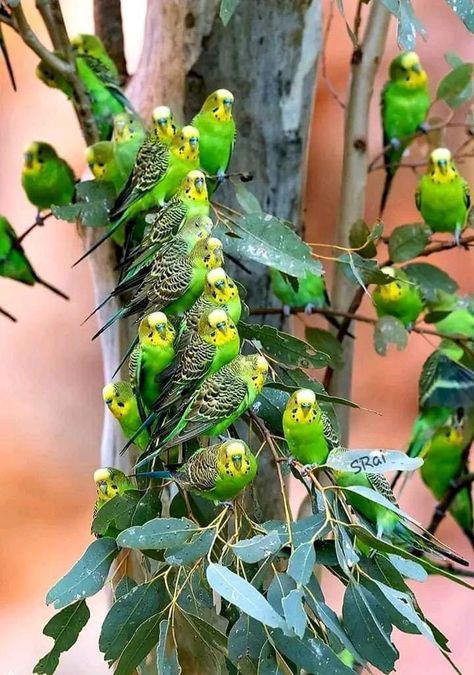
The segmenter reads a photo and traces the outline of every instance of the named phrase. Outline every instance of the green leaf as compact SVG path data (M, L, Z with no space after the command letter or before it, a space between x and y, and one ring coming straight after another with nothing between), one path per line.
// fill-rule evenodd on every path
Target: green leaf
M290 370L283 369L282 382L271 382L266 385L269 388L274 388L291 393L300 388L309 388L317 394L318 401L322 402L326 402L334 404L346 405L353 408L361 408L358 404L352 401L337 396L333 396L326 393L321 383L315 380L299 369L295 368Z
M416 581L423 582L427 579L428 575L425 569L418 563L405 559L400 556L393 554L389 554L388 557L393 566L405 577Z
M311 249L287 224L271 215L263 213L259 214L254 213L239 217L231 224L233 233L238 236L230 236L219 227L216 234L223 242L225 251L239 259L243 257L276 269L295 277L304 278L309 271L321 277L322 271L322 265L313 258Z
M377 255L377 250L373 240L374 238L366 222L360 219L353 223L349 235L349 243L351 248L358 249L357 253L364 258L373 258Z
M322 601L316 601L312 607L312 609L326 627L345 648L352 654L355 659L362 664L364 660L357 651L349 639L339 619L334 611Z
M353 486L340 488L345 492L354 493L365 498L394 512L402 518L418 525L418 522L399 508L392 502L385 497L379 492L373 489L360 485L355 485Z
M224 26L227 26L230 20L238 5L240 0L221 0L219 16Z
M125 576L126 577L121 578L119 582L114 591L115 599L118 600L124 595L130 592L133 588L137 586L137 582L129 577Z
M287 666L284 671L277 661L278 658L270 642L266 642L263 646L259 656L258 675L287 675L292 672Z
M377 580L372 580L375 585L380 589L383 598L391 604L399 614L418 629L419 633L425 636L431 642L436 643L432 632L428 625L423 621L416 611L408 594L399 591Z
M46 596L46 605L52 604L56 609L60 609L72 603L93 595L99 591L103 586L107 577L111 563L118 554L119 549L114 539L105 537L91 543L81 558L65 576L56 583Z
M193 615L178 611L175 615L175 632L179 636L178 645L178 655L184 667L188 661L188 672L190 672L190 655L192 655L193 672L204 673L216 673L216 675L223 675L228 672L224 665L227 654L226 645L226 636L206 622Z
M90 612L84 600L81 600L66 607L52 617L45 626L43 630L43 634L54 639L54 645L50 652L40 659L34 668L33 672L39 675L52 675L58 666L61 653L68 651L76 642L81 631L87 623L90 616Z
M120 657L114 675L130 675L138 665L140 665L153 648L157 645L159 638L159 627L161 620L161 613L150 617L145 621L136 629Z
M333 334L326 330L313 327L305 327L305 337L308 343L318 351L323 353L329 356L331 368L338 369L344 366L343 349L341 344Z
M461 20L469 31L474 33L474 15L472 3L472 0L445 0L454 12Z
M104 660L113 661L118 659L133 637L134 633L146 620L162 611L167 601L167 596L163 582L138 584L114 603L107 614L102 626L99 641L99 649L104 655Z
M399 653L390 641L391 627L382 608L372 593L362 586L351 583L347 586L344 596L342 615L345 629L353 645L362 656L384 673L389 673L393 670L395 661L399 658Z
M258 621L270 627L274 628L279 627L286 631L287 627L282 617L278 615L266 599L248 582L220 564L210 563L205 574L211 587L225 599L236 606L242 611Z
M282 416L289 397L288 393L269 386L265 386L253 405L252 409L267 425L272 432L283 437Z
M201 567L198 567L186 583L178 597L178 605L184 612L197 615L204 614L206 610L213 608L213 600L212 591L208 585L204 576L204 572Z
M449 100L449 104L451 108L455 108L459 107L471 99L473 95L473 90L472 81L469 81L469 83L466 87L461 93ZM444 56L449 65L454 69L464 63L462 59L454 52L447 52Z
M288 568L288 574L298 583L296 584L304 585L308 583L312 574L316 559L314 544L311 540L301 544L293 551L293 552L290 558Z
M393 231L390 236L388 247L390 257L393 262L403 262L416 257L422 252L429 241L430 235L429 228L423 223L413 223L396 227Z
M261 213L262 211L261 205L255 195L250 192L244 185L241 181L233 182L236 198L239 204L244 210L247 214L254 213Z
M317 673L335 675L346 675L353 674L353 670L344 665L332 649L318 638L314 637L310 638L306 637L302 639L284 636L280 631L275 630L271 632L272 638L277 649L283 653L287 658L297 665L298 669L303 669L310 673Z
M390 283L393 279L381 271L376 261L364 259L356 253L347 253L340 256L337 261L342 266L342 270L347 279L354 284L364 287L368 284L383 284Z
M280 537L277 532L272 531L264 535L260 534L255 536L250 539L240 541L230 546L237 557L247 563L255 563L276 553L281 547Z
M288 625L295 633L299 638L303 638L306 629L307 621L307 617L303 607L303 592L299 589L295 589L282 599L282 605L285 618Z
M202 617L187 613L183 613L183 619L189 624L191 629L198 634L205 643L211 648L219 652L224 656L228 656L227 643L227 636L217 628L201 618Z
M266 636L265 631L261 623L256 621L245 614L241 614L230 630L228 637L228 657L238 668L245 659L249 659L253 663L257 662L263 646L266 642Z
M330 358L325 354L316 350L310 345L304 341L294 336L277 330L275 327L266 325L250 324L239 322L238 326L240 337L248 340L260 347L268 355L281 363L290 367L311 368L323 368L330 364Z
M170 621L164 620L160 622L159 631L159 639L157 653L157 668L159 675L178 675L182 672L178 660L176 646L173 640L171 633L169 634Z
M52 212L56 218L70 222L76 222L80 221L81 225L95 227L104 227L109 224L109 220L108 213L115 201L115 189L109 182L92 180L80 182L76 186L76 199L75 203L61 206L52 206Z
M368 471L373 474L383 473L394 470L407 471L414 471L420 468L423 463L423 459L419 457L411 457L400 451L394 450L372 449L355 449L342 452L336 450L331 452L326 461L326 465L333 469L349 472L354 472L356 475L363 471Z
M374 345L376 352L383 357L386 354L389 344L394 344L399 352L405 349L408 343L408 333L402 322L398 318L388 315L380 318L375 325L373 337Z
M411 263L404 266L403 269L411 280L418 286L425 300L429 302L433 302L437 300L437 295L438 291L443 291L447 293L454 293L459 287L456 281L449 276L445 271L429 263Z
M178 546L189 540L196 531L196 525L191 520L184 518L179 519L173 518L157 518L148 522L141 526L131 527L121 533L117 538L117 542L121 547L141 550L154 549L162 549L174 546Z
M465 96L465 92L470 87L474 68L474 63L463 63L457 66L442 79L437 87L436 98L440 100L444 100L451 108L455 108L468 100Z
M192 564L207 554L214 540L216 533L216 529L212 528L198 532L189 540L180 546L169 548L165 551L164 559L171 565L184 566Z
M161 496L162 488L154 485L147 488L146 492L141 497L137 504L130 523L131 526L142 525L148 521L161 515L162 507Z
M274 576L267 591L267 597L268 601L275 611L282 615L283 615L283 609L282 602L283 598L296 588L296 583L286 572L277 572Z
M298 547L303 543L323 538L329 530L326 524L323 528L325 521L325 517L321 512L298 520L291 524L291 531L294 545Z
M416 37L417 32L424 36L426 31L422 23L419 21L414 12L411 0L381 0L387 8L396 18L398 22L397 31L397 41L401 49L409 51L415 49Z
M99 535L105 535L110 526L120 531L124 530L131 524L131 520L140 499L140 491L131 491L121 495L117 495L103 504L94 517L91 528L93 533Z

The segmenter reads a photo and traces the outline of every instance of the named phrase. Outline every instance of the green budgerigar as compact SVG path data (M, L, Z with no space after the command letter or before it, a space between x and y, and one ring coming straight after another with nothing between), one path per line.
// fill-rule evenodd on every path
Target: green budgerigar
M422 68L418 55L413 51L401 53L391 62L389 72L389 79L384 86L381 96L381 112L383 131L383 141L384 147L390 145L384 156L386 175L381 201L380 214L384 210L393 178L396 172L404 152L417 132L423 128L431 103L426 72Z
M210 94L206 99L200 111L192 120L192 125L198 129L200 134L200 165L207 175L216 179L208 181L208 188L211 195L223 179L230 161L235 141L236 129L232 113L234 101L233 93L225 89L219 89Z
M448 340L443 340L437 348L427 359L423 365L419 381L419 409L424 410L434 407L445 407L455 411L460 408L466 410L473 407L474 395L474 372L462 361L464 350Z
M110 467L104 467L96 470L93 477L97 490L97 499L94 514L106 503L118 495L122 495L131 490L136 490L136 488L130 479L120 470Z
M144 123L138 115L125 111L115 116L113 122L113 130L111 140L114 144L116 159L121 171L128 179L135 163L137 154L146 137L146 129Z
M283 431L292 457L307 466L319 466L324 464L330 451L339 445L339 441L328 417L318 404L315 393L308 389L299 389L290 396L283 415Z
M399 319L403 323L405 327L409 328L413 325L424 308L424 303L419 289L409 278L403 270L392 267L384 267L381 271L385 274L394 278L394 281L384 285L377 286L374 290L372 297L378 317L389 316L393 316Z
M199 320L195 331L190 331L190 335L183 335L177 347L177 357L175 362L163 376L169 379L153 409L161 412L166 408L176 404L182 398L189 398L189 394L201 383L204 378L212 374L231 361L239 354L240 346L240 339L235 324L224 309L212 309L203 313Z
M110 182L114 187L116 195L121 190L127 177L121 170L117 160L114 143L110 141L100 141L87 148L85 152L85 157L89 167L96 180Z
M460 336L474 340L474 296L470 295L462 296L439 291L436 302L429 302L430 315L429 313L430 320L441 334Z
M104 387L102 393L104 401L111 413L119 423L126 438L128 439L134 436L141 426L143 421L139 411L138 403L131 384L123 381L108 384ZM147 430L142 430L134 439L134 443L140 450L144 450L147 446L149 441L149 435Z
M176 333L174 328L163 312L154 312L141 319L138 332L139 343L130 356L129 365L130 381L138 399L142 400L147 409L150 409L160 393L160 386L159 376L173 361L175 354L174 344Z
M175 120L171 109L167 106L156 106L152 112L152 122L154 134L158 140L170 145L176 134L181 132Z
M38 276L28 259L14 230L9 222L5 217L0 215L0 276L10 278L28 285L33 285L37 283L47 288L56 294L67 300L69 299L67 295Z
M112 78L119 80L119 74L116 65L108 53L102 41L98 36L91 34L79 34L71 39L71 44L76 55L99 62Z
M39 213L53 205L64 205L72 202L75 190L75 180L73 171L67 162L59 156L51 145L41 142L33 142L27 148L24 155L24 162L22 170L22 185L30 202L37 207Z
M240 440L230 439L227 441L199 449L190 456L186 463L177 468L169 468L163 471L147 472L141 473L139 477L164 478L171 478L182 488L214 502L226 502L234 500L255 478L257 471L257 461L247 444Z
M416 205L422 216L424 221L433 232L446 232L454 234L455 242L459 243L460 236L467 223L467 219L471 203L469 184L459 173L453 160L451 152L446 148L437 148L431 152L429 163L426 173L421 177L415 195Z
M214 437L220 435L252 405L263 388L268 371L268 361L261 355L254 354L247 356L240 355L204 380L188 402L181 406L173 417L157 429L150 447L151 452L137 464L137 467L147 462L169 446L185 442L202 435Z

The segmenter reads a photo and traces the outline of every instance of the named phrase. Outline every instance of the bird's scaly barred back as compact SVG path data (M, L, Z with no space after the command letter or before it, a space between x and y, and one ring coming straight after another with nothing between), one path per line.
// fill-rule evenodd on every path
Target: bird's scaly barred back
M181 226L187 214L187 209L185 205L179 197L175 194L169 201L159 212L155 214L153 219L148 219L148 227L145 233L140 249L145 251L148 247L163 243L175 234Z
M183 486L204 491L214 489L218 476L217 463L220 444L215 444L192 455L182 469L178 470L176 473L178 480Z
M325 438L327 442L330 447L330 450L335 449L340 447L340 443L338 435L334 428L328 415L321 409L321 419L323 426L323 433Z

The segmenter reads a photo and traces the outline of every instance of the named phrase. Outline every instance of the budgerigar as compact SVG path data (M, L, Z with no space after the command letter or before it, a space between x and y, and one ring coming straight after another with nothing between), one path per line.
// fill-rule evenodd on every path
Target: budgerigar
M390 267L381 268L383 273L394 278L394 281L384 285L377 286L374 290L372 297L378 316L381 317L389 315L397 318L408 328L412 326L424 308L424 303L420 292L417 286L411 281L406 273L401 269Z
M171 109L167 106L157 106L152 113L152 119L153 129L157 139L169 145L170 145L175 135L181 131L176 123Z
M421 177L415 195L416 205L422 216L424 221L433 232L446 232L454 234L455 240L458 244L462 231L466 226L467 218L471 203L469 183L459 174L450 151L446 148L437 148L431 152L429 163L426 173Z
M169 146L157 139L153 132L148 135L138 152L132 173L110 212L111 224L106 234L101 238L78 260L76 264L92 252L118 228L140 213L157 206L162 206L179 188L183 180L190 171L199 167L199 133L194 127L186 126L174 137Z
M137 467L147 462L171 445L185 442L202 435L211 436L219 436L252 405L263 388L268 371L268 363L264 356L254 354L247 356L241 355L204 380L188 402L178 410L175 416L157 429L154 439L150 447L151 453L137 464Z
M131 384L127 382L120 381L105 385L102 391L103 399L112 414L118 421L126 438L132 438L141 426L143 421L141 418L136 397L133 391ZM133 441L138 448L143 450L147 447L149 440L149 435L147 431L143 430L135 437Z
M92 173L97 180L105 181L111 183L114 187L116 195L120 191L127 177L121 170L116 158L115 149L115 144L110 141L100 141L87 148L85 152L86 161Z
M430 314L433 314L434 325L439 332L445 335L453 335L460 336L474 340L474 297L469 295L461 296L439 291L437 301L429 303ZM437 314L440 318L435 320Z
M37 283L47 288L56 294L67 300L69 299L67 295L38 276L28 259L13 228L5 217L0 215L0 276L10 278L28 285L33 285Z
M122 112L115 116L113 122L113 131L111 141L115 147L116 160L123 174L128 178L134 166L137 154L145 139L146 133L145 125L139 116L130 112Z
M166 478L172 478L182 488L214 502L227 502L233 500L241 493L243 489L253 481L257 472L257 461L247 445L241 440L230 439L224 442L202 448L192 454L185 464L176 469L170 468L164 471L149 472L141 473L139 477Z
M71 39L71 44L76 55L92 60L93 59L100 63L108 73L110 77L115 78L118 83L119 75L116 65L108 53L102 41L98 36L91 34L79 34Z
M219 89L209 95L206 99L200 111L192 120L192 125L198 129L200 134L200 165L209 176L218 178L208 181L208 188L211 195L222 180L230 161L235 141L236 129L232 113L234 98L233 94L225 89Z
M206 377L212 374L231 361L239 354L240 346L240 339L235 325L224 309L212 309L203 313L198 322L197 329L188 336L183 336L180 344L177 349L177 357L175 362L164 375L168 380L159 398L156 402L154 408L161 411L175 404L183 397L187 397L202 381Z
M202 291L207 272L223 264L222 242L213 236L198 241L190 254L177 257L171 261L168 257L160 257L156 259L138 291L127 305L116 312L96 334L94 338L98 336L118 319L145 311L149 306L157 310L162 310L168 315L181 313L190 308Z
M24 162L22 170L22 185L30 202L37 207L39 213L53 205L64 205L72 202L75 190L75 180L73 171L66 161L58 156L55 150L51 145L41 142L33 142L27 148L24 155Z
M386 177L381 201L380 214L384 210L393 178L397 170L403 154L414 136L422 127L426 119L431 103L426 72L422 68L418 55L414 52L405 52L398 55L390 64L389 79L384 86L381 97L381 111L383 131L383 146L392 146L385 152L385 163Z
M316 466L324 464L330 451L335 447L339 447L339 441L328 417L319 405L314 392L308 389L299 389L290 396L283 415L283 431L292 457L305 465Z
M438 348L428 357L423 366L419 381L419 409L424 410L438 406L448 408L455 411L459 408L466 410L474 407L474 372L466 365L460 362L463 355L463 350L453 349L451 341L447 340L441 342Z
M94 514L107 502L116 496L125 494L127 491L136 490L136 488L129 478L120 470L110 467L96 469L94 473L94 480L97 490L97 499Z
M148 410L160 394L160 387L159 376L172 362L175 354L174 343L176 333L174 328L163 312L153 312L142 319L138 329L139 343L131 354L129 363L130 381L137 395L143 402Z

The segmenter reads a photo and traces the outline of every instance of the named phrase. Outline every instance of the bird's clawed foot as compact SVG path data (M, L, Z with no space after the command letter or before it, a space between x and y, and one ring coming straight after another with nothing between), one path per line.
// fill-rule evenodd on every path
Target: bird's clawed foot
M400 149L401 145L401 141L397 138L395 137L390 139L390 146L395 150L396 150Z
M234 511L235 507L235 505L233 501L229 500L224 500L226 501L222 501L218 502L219 505L229 509L230 511Z
M283 315L287 318L289 318L291 314L291 308L288 304L284 304L286 305L283 305L282 310Z
M418 126L418 131L419 131L424 134L426 134L430 131L430 127L429 123L425 121Z
M305 315L312 315L313 311L315 307L313 304L309 303L304 307L304 311Z
M301 475L304 477L308 476L312 471L318 467L318 464L308 464L303 466L300 471Z

